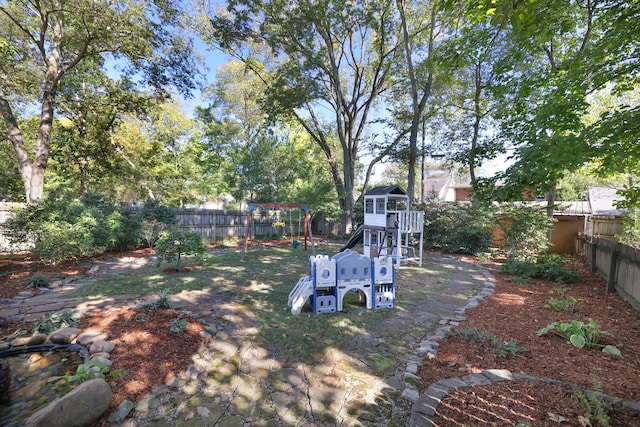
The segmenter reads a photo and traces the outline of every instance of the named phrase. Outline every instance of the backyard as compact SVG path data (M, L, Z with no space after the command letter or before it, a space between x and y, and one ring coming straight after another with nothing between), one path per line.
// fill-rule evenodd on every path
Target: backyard
M187 266L180 274L165 265L146 267L75 289L65 295L94 300L116 294L129 294L141 300L154 301L166 292L174 296L208 293L199 304L201 318L209 327L192 320L180 335L169 331L171 320L180 316L180 310L148 309L138 311L115 309L88 314L81 319L81 328L107 330L117 347L112 356L114 367L127 373L111 381L114 394L112 409L127 399L137 402L154 389L185 375L190 365L202 362L203 330L232 342L249 339L265 360L276 360L284 373L290 366L321 366L342 351L354 362L361 363L371 378L389 379L411 346L433 333L439 319L430 320L431 324L406 323L432 308L429 303L445 296L461 300L472 295L451 292L455 270L437 254L421 268L412 265L401 268L397 277L397 308L385 310L366 310L355 297L346 301L344 313L312 316L306 308L299 316L292 316L286 306L287 295L299 277L306 273L306 260L311 253L284 245L261 245L252 248L243 264L234 248L213 248L203 264ZM439 380L497 368L577 385L583 389L601 388L602 393L624 399L640 401L640 314L615 293L607 293L601 279L593 275L580 259L568 257L570 267L581 275L578 284L562 285L543 280L521 280L500 272L498 262L484 264L496 278L496 291L466 313L466 320L455 327L462 332L441 340L435 357L426 357L420 369L419 392ZM538 381L517 380L490 386L462 388L441 401L435 423L439 426L472 425L553 425L584 426L588 418L572 387ZM32 274L37 273L54 278L88 272L86 261L46 267L23 256L6 256L0 262L0 298L10 298L26 288ZM579 349L552 335L537 336L535 332L554 321L594 320L611 335L602 336L602 343L619 347L622 357L595 350ZM412 403L387 391L377 394L367 405L345 411L361 425L404 425ZM610 425L640 425L640 416L612 404ZM576 301L573 311L565 313L545 308L552 297L560 301L573 297ZM331 373L319 377L322 387L335 391L348 386ZM313 413L318 425L335 425L339 419L326 401L327 414ZM209 379L232 375L228 366L209 365ZM6 337L28 325L3 322L1 332ZM259 405L263 418L277 419L270 408ZM180 416L187 420L202 414L192 407ZM459 257L460 265L472 265L477 259ZM149 256L151 252L142 250L127 255ZM318 249L331 254L337 252L335 246ZM241 363L231 355L237 370L242 371ZM274 381L267 372L261 383ZM216 386L226 394L224 381ZM99 425L109 425L106 415ZM270 401L279 406L271 393ZM277 414L282 423L287 417ZM399 332L400 325L410 325ZM375 344L367 344L373 336Z

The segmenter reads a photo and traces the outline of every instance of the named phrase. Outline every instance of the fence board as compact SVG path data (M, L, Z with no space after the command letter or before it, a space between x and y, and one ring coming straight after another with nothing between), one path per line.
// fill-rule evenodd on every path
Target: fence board
M576 252L590 264L593 270L597 271L607 282L608 289L615 290L635 308L640 311L640 250L608 239L601 238L579 234L576 244Z

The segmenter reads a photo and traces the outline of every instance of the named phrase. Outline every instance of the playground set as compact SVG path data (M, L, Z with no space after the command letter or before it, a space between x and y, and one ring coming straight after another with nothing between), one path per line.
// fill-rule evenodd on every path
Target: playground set
M291 209L298 209L304 213L304 249L307 250L307 242L309 239L311 246L313 255L315 255L315 248L311 226L310 216L307 206L303 204L291 203L256 203L249 206L245 228L245 238L242 253L241 260L244 261L247 250L248 244L251 234L251 229L254 211L257 209L289 209L290 215L291 217ZM298 239L295 239L291 230L292 247L296 248L299 244L300 225L301 219L299 216L298 223ZM286 222L277 219L271 223L271 227L286 227ZM290 229L293 230L292 224ZM290 219L290 225L292 222L290 217Z
M300 279L288 296L288 306L294 315L299 314L305 304L309 299L313 313L331 313L343 310L343 298L350 292L357 293L368 309L391 308L395 307L395 269L408 260L410 255L422 265L422 234L424 219L423 212L409 210L408 194L398 186L375 187L365 195L364 224L359 227L339 253L331 257L324 255L314 255L309 258L307 275ZM363 240L363 255L350 249ZM412 243L418 234L419 258L417 258Z

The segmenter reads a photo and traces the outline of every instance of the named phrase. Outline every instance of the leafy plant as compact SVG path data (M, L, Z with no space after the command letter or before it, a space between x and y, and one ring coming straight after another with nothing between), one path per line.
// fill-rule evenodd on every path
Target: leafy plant
M162 231L156 243L156 254L159 259L163 259L168 262L177 260L177 265L176 270L180 272L180 263L182 255L195 255L204 260L206 252L206 246L201 235L191 230L181 230L177 227L174 227L169 230Z
M566 268L564 259L556 254L545 254L538 257L536 274L552 281L563 284L577 282L580 278L578 274L571 270Z
M522 205L512 204L507 204L502 207L502 217L499 224L504 236L506 246L511 255L520 258L536 258L538 254L545 252L549 248L548 233L553 227L552 219L548 217L545 210Z
M590 420L595 420L603 427L609 426L610 419L608 413L611 404L603 398L602 388L600 380L596 373L592 371L591 378L592 376L593 391L589 392L585 392L576 388L574 390L576 397L580 403L585 409L585 416L586 420L589 424L582 424L585 425L591 425Z
M185 312L181 312L177 317L170 320L170 328L169 328L172 333L180 334L185 332L188 328L189 324L189 320L185 318L189 315Z
M436 248L445 252L474 254L488 252L492 244L494 221L494 217L489 206L479 203L468 205L463 205L455 203L431 203L421 206L425 213L424 240L427 247Z
M507 358L512 355L515 355L527 352L528 349L518 346L517 342L513 339L509 339L508 341L504 341L486 330L481 330L475 327L465 327L467 328L456 329L445 334L445 337L452 336L457 336L472 340L479 342L488 342L496 354L503 358Z
M573 271L566 268L564 259L556 254L547 254L539 256L537 259L531 256L521 255L515 255L511 254L501 268L503 271L521 276L545 278L563 284L575 282L579 279L579 275Z
M167 289L164 289L158 292L157 291L158 298L153 300L148 300L140 304L140 308L161 309L173 309L173 306L169 299L170 294Z
M514 284L521 285L529 285L535 282L531 279L527 277L519 276L511 276L513 277L508 277L504 279L507 282L516 283Z
M27 288L50 288L51 284L49 280L45 277L41 275L36 273L31 276L27 285Z
M562 299L558 299L553 296L554 293L562 298L568 289L566 288L558 288L549 292L553 295L551 295L548 303L544 307L548 309L553 311L557 311L567 313L573 313L575 310L575 305L578 301L573 297L569 297Z
M501 267L502 271L520 276L531 277L535 277L537 271L536 264L535 260L528 257L521 257L510 255Z
M109 367L105 364L99 361L92 359L78 366L74 375L54 376L48 379L48 383L51 383L60 381L61 383L53 386L52 389L65 394L69 392L77 385L86 381L97 378L104 379L106 374L109 373ZM126 372L122 370L117 370L110 373L110 377L114 378Z
M600 338L604 335L610 335L609 332L601 330L601 325L589 318L589 322L586 324L580 321L574 320L567 322L556 321L537 331L536 335L541 336L551 332L566 339L573 345L578 348L600 348L605 352L621 356L620 350L616 347L611 345L600 345Z
M149 248L152 248L156 243L161 233L177 223L175 215L169 208L165 206L159 201L151 199L146 201L139 215L141 220L140 231L141 236Z
M52 313L46 312L42 321L36 322L33 328L33 333L44 333L48 334L58 329L72 326L78 322L78 313L69 309L65 309L60 311Z
M33 245L32 251L47 262L57 262L69 259L96 255L111 249L120 249L127 248L125 242L131 234L130 222L128 216L117 209L114 203L100 196L88 194L79 199L75 195L53 192L46 197L30 203L23 209L17 209L3 226L5 235L11 243L20 244L30 241Z

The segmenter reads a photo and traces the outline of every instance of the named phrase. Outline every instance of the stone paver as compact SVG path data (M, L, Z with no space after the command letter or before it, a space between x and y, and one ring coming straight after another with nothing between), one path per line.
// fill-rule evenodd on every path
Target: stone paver
M464 311L494 290L495 282L490 273L483 269L447 256L428 253L423 262L446 267L452 271L450 283L439 283L439 293L404 310L397 310L394 315L352 340L346 348L328 350L323 363L317 365L286 361L260 337L253 314L226 293L211 291L185 292L172 296L171 301L177 309L186 310L206 325L207 342L193 358L193 363L187 374L154 391L135 404L128 418L122 422L121 426L186 426L190 425L277 426L429 426L429 414L435 411L441 392L419 393L422 386L418 371L422 359L436 353L438 341L447 330L464 320ZM44 313L68 307L83 312L140 304L140 300L133 296L120 296L88 301L60 298L68 290L95 280L153 263L154 259L122 258L96 264L89 276L66 282L49 292L0 304L0 317L29 320L41 318ZM378 362L396 367L383 376L376 374L370 363L372 352ZM489 381L502 377L498 374L459 381L463 383ZM394 340L386 340L387 336L398 337ZM446 383L434 387L450 386Z

